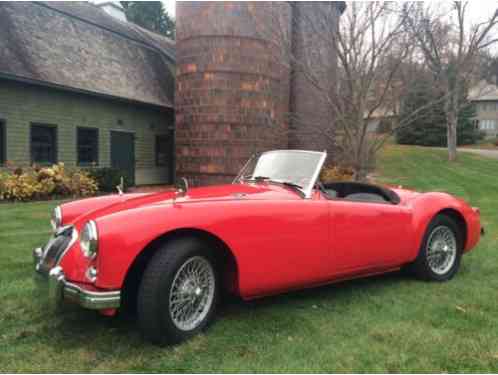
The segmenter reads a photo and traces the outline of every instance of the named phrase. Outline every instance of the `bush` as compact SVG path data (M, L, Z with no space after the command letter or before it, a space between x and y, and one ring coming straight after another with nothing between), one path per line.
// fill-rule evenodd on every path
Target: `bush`
M498 147L498 137L494 137L496 138L491 139L491 143L496 147Z
M86 172L76 169L69 171L65 170L63 162L51 167L40 168L36 167L27 169L9 167L4 171L0 173L0 200L8 200L25 201L39 199L47 199L57 197L69 197L67 196L82 197L91 196L96 194L98 190L98 186L94 179L89 176Z
M89 175L96 181L99 187L100 191L105 192L115 192L117 187L121 182L121 177L123 177L124 183L124 189L129 186L129 182L127 177L127 173L119 169L115 168L93 168L88 170Z
M340 181L349 181L353 180L354 172L350 167L331 166L323 169L320 175L320 180L324 183L328 183Z

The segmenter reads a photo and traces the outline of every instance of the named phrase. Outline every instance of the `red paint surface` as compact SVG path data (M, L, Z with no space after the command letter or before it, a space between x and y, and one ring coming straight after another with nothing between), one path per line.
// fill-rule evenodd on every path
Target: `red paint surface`
M461 213L467 225L465 252L470 250L479 242L480 232L479 214L463 201L443 193L431 193L421 194L406 190L394 189L402 199L399 205L326 199L317 191L311 199L304 199L291 189L275 185L261 183L228 185L190 189L187 196L174 198L174 193L115 195L72 202L62 206L64 224L73 224L79 232L88 220L96 220L99 236L99 252L96 260L90 261L82 255L78 242L68 251L61 264L68 280L87 283L85 272L91 263L97 266L99 274L94 286L99 289L120 289L131 265L140 252L155 239L176 230L189 228L205 231L217 237L226 244L236 259L237 275L233 289L246 299L372 274L386 272L414 260L429 222L442 210L451 209Z

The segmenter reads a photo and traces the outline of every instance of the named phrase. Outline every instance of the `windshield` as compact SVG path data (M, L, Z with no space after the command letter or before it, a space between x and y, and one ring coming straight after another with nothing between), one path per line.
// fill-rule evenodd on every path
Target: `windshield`
M263 153L250 159L240 173L235 182L266 180L270 182L283 183L288 184L300 189L306 196L310 195L326 156L326 153L322 152L287 150L281 150L279 151L271 151Z

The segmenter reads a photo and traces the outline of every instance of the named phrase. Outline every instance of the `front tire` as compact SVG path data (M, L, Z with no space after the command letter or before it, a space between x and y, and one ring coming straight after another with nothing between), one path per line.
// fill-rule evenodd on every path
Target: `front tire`
M150 261L145 271L139 290L137 303L138 321L140 329L145 338L156 344L174 344L179 343L195 335L208 326L213 318L219 296L219 280L214 259L210 250L199 240L192 238L183 238L169 242L160 248Z
M446 215L440 214L435 217L430 223L425 234L416 260L410 267L418 278L429 281L446 281L451 279L458 271L463 250L463 235L454 219Z

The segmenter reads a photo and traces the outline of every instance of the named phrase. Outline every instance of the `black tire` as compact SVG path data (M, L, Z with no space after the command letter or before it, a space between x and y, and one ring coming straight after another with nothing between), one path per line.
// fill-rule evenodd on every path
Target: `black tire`
M137 311L139 328L145 338L155 344L161 345L170 344L176 344L188 339L206 328L212 320L214 316L219 296L219 278L215 260L209 248L200 240L193 238L181 238L169 242L162 246L152 258L146 268L139 289L137 301ZM214 294L207 314L195 328L188 330L180 329L175 323L170 312L170 291L176 275L183 265L194 258L199 260L199 256L211 265L214 276Z
M449 280L457 273L460 265L463 248L463 235L454 219L444 214L439 214L429 224L424 236L417 258L409 267L409 269L417 278L428 281L437 281L441 282ZM456 255L451 266L447 271L442 274L434 272L429 263L427 255L428 243L431 233L441 227L446 227L452 231L456 241Z

